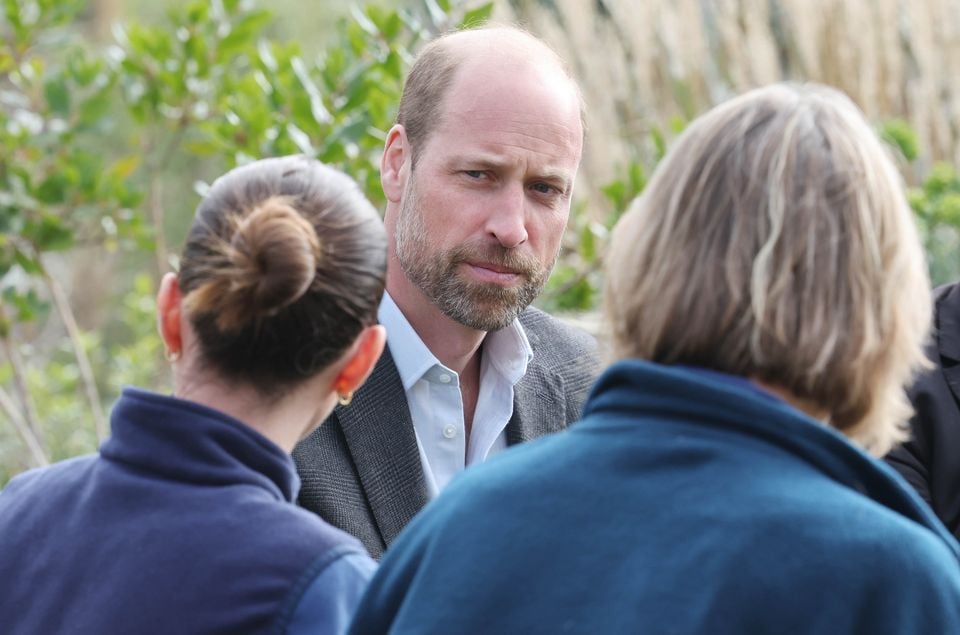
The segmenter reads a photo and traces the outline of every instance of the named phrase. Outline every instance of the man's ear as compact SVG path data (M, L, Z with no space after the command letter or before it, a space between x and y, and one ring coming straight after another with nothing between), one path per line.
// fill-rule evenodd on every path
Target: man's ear
M388 202L399 203L405 188L409 173L412 156L411 150L405 129L402 125L396 124L389 131L386 139L384 151L381 157L380 168L381 185Z
M181 321L181 303L182 299L177 276L173 273L166 273L162 278L157 297L157 312L159 332L166 348L170 353L177 354L181 353L183 347Z
M333 382L333 389L342 396L353 392L361 386L371 373L382 353L386 339L386 329L380 325L374 325L365 328L360 334L348 353L348 357Z

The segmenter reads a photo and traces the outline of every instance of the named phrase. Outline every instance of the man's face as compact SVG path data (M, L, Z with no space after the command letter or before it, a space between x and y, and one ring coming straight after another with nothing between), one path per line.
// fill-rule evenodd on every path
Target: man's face
M416 191L415 177L407 183L396 234L396 254L405 274L446 316L475 330L492 331L505 327L540 294L552 268L559 250L554 249L554 257L546 266L531 254L504 247L498 243L479 239L469 239L464 243L447 248L433 248ZM477 266L488 271L473 271Z
M476 330L490 331L505 327L539 295L555 263L569 212L571 191L580 156L582 134L577 101L567 80L526 73L469 73L463 68L447 96L443 119L418 151L416 165L406 181L395 231L396 257L406 277L449 318Z

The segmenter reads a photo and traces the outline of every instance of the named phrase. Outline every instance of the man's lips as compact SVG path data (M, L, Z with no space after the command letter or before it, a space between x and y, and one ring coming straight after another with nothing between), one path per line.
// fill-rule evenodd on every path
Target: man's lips
M497 264L481 262L463 262L464 267L475 277L483 281L504 284L509 284L518 280L523 274L515 270Z

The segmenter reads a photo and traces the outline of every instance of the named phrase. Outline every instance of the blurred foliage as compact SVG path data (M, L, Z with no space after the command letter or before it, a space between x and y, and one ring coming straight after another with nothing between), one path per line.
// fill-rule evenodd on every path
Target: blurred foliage
M372 5L354 8L319 55L305 56L298 44L265 37L271 14L243 0L201 0L173 5L164 24L124 24L114 29L114 41L98 48L80 38L76 23L88 4L81 0L2 0L3 16L0 20L0 199L0 339L4 362L0 369L0 412L9 425L0 426L0 484L27 467L93 450L105 432L103 408L115 399L123 383L158 388L165 384L160 342L155 330L153 297L157 278L172 262L164 200L179 197L186 188L202 195L207 186L199 179L171 181L170 174L201 161L213 175L261 156L304 153L341 168L358 180L374 204L383 203L377 168L384 136L393 122L405 72L419 45L438 33L487 19L493 4L458 0L423 0L417 7L394 10ZM152 254L155 265L150 274L121 278L122 288L116 297L103 296L113 309L101 329L79 328L61 281L78 249L118 254Z
M650 127L646 147L635 148L636 153L630 162L616 170L621 176L599 188L603 198L601 209L587 210L585 200L576 201L572 210L567 230L564 236L560 257L543 294L537 301L537 305L548 312L581 313L594 311L599 303L602 286L603 256L610 231L635 198L640 195L647 183L648 175L666 154L668 141L683 132L687 121L680 117L674 117L668 123L666 130L654 125ZM589 329L596 321L589 318L580 325Z
M931 280L935 286L960 279L960 204L960 176L954 166L942 163L933 165L929 174L920 186L911 188L907 194L911 206L916 213L929 264Z
M916 215L919 230L926 252L931 280L934 286L960 279L960 180L956 167L945 163L937 163L932 166L918 185L908 189L908 200ZM904 120L895 119L883 123L880 129L881 137L888 142L915 173L922 172L916 165L920 156L918 135Z

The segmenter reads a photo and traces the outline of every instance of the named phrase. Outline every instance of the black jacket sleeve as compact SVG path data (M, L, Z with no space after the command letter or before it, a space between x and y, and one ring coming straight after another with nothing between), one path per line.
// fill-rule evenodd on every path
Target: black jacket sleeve
M931 506L933 510L951 532L960 539L960 406L958 400L960 393L960 282L935 290L935 333L927 353L935 368L921 375L908 393L916 412L910 423L911 439L889 453L885 460L904 477Z

